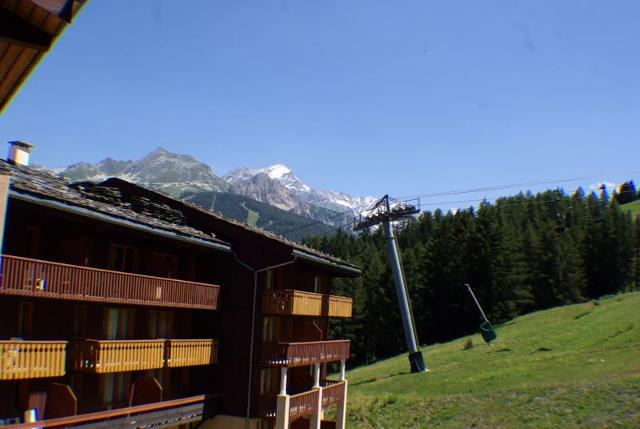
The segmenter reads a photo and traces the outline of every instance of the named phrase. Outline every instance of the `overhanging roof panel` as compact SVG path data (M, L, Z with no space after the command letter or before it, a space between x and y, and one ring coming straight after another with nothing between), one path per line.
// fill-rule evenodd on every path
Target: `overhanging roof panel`
M0 0L0 55L0 113L6 107L19 88L46 53L50 45L55 42L67 25L65 19L74 16L80 9L84 3L76 0L70 3L69 16L64 18L66 0ZM42 44L42 38L33 36L39 32L50 36L50 42Z

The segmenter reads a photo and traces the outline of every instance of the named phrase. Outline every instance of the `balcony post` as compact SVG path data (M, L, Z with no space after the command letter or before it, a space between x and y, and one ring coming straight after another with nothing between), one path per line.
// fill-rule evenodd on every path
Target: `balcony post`
M288 368L286 367L281 367L281 371L280 390L280 395L286 395L287 393L287 372Z
M346 409L347 401L348 381L345 379L343 379L344 386L343 395L339 403L338 403L336 419L336 429L346 429Z
M320 386L320 364L318 363L317 362L314 366L314 381L313 388L319 388Z
M277 398L276 421L275 425L275 429L289 429L290 398L290 396L286 394L280 394Z
M342 381L346 380L346 361L345 359L341 359L340 362L340 380Z
M316 412L310 416L310 424L309 429L321 429L321 424L323 416L322 403L323 388L319 386L315 387L313 389L318 391L316 407Z

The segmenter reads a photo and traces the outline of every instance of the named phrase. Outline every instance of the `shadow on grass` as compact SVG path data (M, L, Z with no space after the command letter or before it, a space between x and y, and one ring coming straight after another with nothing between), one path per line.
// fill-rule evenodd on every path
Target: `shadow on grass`
M408 371L401 371L396 373L395 373L382 377L376 377L364 380L360 382L354 383L349 383L350 386L355 386L373 383L373 382L385 380L393 378L397 376L409 374L412 372Z
M581 313L575 316L574 317L575 320L577 320L590 314L591 312L592 311L587 311L582 313Z

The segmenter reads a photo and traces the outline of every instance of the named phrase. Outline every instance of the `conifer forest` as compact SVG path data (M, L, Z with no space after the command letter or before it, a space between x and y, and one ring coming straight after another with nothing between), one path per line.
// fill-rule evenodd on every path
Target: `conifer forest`
M560 305L598 299L602 296L640 288L640 216L621 209L620 203L638 199L634 186L632 191L626 188L623 194L609 196L605 191L586 193L580 189L570 195L559 188L535 194L527 193L481 203L475 208L453 211L423 211L418 217L395 225L420 345L443 342L478 331L480 317L463 285L471 284L488 317L494 325L504 323L519 315ZM384 235L381 228L356 235L342 232L332 236L309 238L307 244L350 261L363 269L363 276L356 279L339 279L334 284L334 293L354 297L354 318L332 321L332 337L352 339L352 365L361 365L405 351L404 339Z

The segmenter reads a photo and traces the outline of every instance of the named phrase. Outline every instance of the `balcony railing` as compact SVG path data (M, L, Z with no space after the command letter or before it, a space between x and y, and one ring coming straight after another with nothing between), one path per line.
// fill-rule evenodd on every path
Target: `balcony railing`
M304 342L294 342L266 343L262 345L262 363L268 366L283 366L292 367L305 366L318 363L333 362L349 358L350 340L334 340L332 341Z
M322 384L322 411L325 412L331 406L339 403L344 399L345 382L336 380L325 380ZM297 395L292 395L290 406L293 411L294 397L296 397L297 405L295 413L297 418L314 412L316 405L315 400L311 405L308 401L313 398L314 393L318 390L311 390ZM258 403L258 414L266 418L275 418L276 414L277 394L264 394L259 396Z
M263 312L267 314L291 315L306 316L319 316L322 314L323 296L319 294L288 289L286 290L265 290L263 300Z
M165 339L157 340L81 340L72 342L73 369L80 372L97 373L106 373L163 368L164 364L164 357Z
M133 428L152 427L177 427L181 425L200 421L207 418L212 417L207 409L212 407L214 399L203 395L191 397L117 409L53 419L7 426L3 426L3 429L27 429L72 427L78 429L113 429L127 427Z
M66 341L0 341L0 380L5 380L26 379L48 377L57 377L65 374Z
M326 295L296 290L286 289L284 290L265 290L263 297L263 313L277 315L311 316L322 317L320 316L339 317L351 317L352 313L352 298L330 295Z
M329 317L344 317L348 318L352 317L352 298L344 297L340 296L328 295L328 313Z
M215 310L217 306L219 286L215 285L91 268L6 255L2 255L0 267L0 294L27 296L111 303Z
M315 389L294 395L291 395L290 399L289 418L291 422L299 418L315 414L317 414L319 389Z
M328 380L323 383L322 396L322 405L323 411L327 408L334 404L338 404L343 400L344 396L345 382L343 381L332 381Z
M183 339L179 340L167 340L166 355L166 365L169 367L179 367L188 366L207 365L217 363L218 351L218 342L211 339Z

